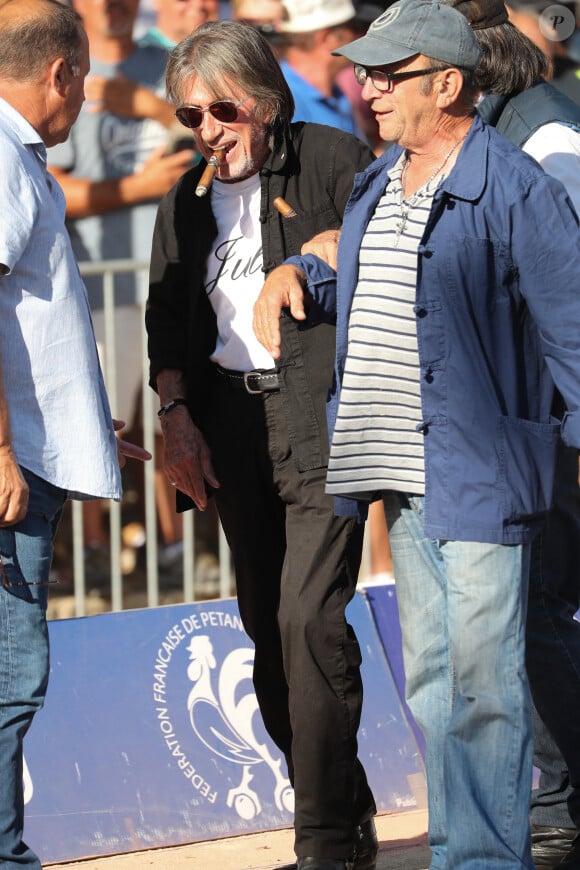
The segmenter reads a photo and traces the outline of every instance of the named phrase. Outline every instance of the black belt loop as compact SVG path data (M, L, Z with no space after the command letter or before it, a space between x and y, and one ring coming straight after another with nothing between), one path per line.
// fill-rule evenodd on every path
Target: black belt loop
M244 390L251 395L259 395L268 392L280 391L280 385L279 374L276 369L268 370L256 370L244 372L225 369L216 364L216 368L219 374L227 380L232 385Z

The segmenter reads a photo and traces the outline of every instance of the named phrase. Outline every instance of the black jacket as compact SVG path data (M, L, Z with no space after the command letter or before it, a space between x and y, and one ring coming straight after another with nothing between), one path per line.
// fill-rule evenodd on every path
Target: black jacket
M549 123L558 122L580 130L580 107L546 81L540 80L534 85L521 93L511 96L486 95L478 106L478 112L484 120L515 145L521 148L534 132Z
M187 384L189 409L194 422L203 432L205 415L215 371L208 358L215 348L217 334L216 319L203 285L207 258L217 231L209 197L198 198L193 193L205 163L187 172L160 203L154 232L146 319L150 364L150 382L154 389L158 372L165 368L183 370ZM322 230L340 227L355 173L365 168L375 158L370 149L356 138L336 129L314 124L296 123L279 132L277 143L260 173L263 268L267 274L291 255L299 253L303 243ZM328 440L325 411L326 395L331 382L335 348L335 328L314 307L305 322L298 323L288 316L282 318L282 358L278 361L294 459L300 471L325 466L328 458ZM296 209L297 217L283 219L271 204L276 196L282 196Z

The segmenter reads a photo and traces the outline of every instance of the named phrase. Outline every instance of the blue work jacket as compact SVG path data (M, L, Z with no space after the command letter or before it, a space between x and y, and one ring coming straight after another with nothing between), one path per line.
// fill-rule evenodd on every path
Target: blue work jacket
M556 449L560 433L567 444L580 447L580 232L576 216L562 184L545 173L540 166L476 117L453 169L437 191L418 251L415 307L421 375L422 424L425 450L425 534L432 538L515 544L529 540L551 503ZM338 254L338 277L324 262L310 255L290 259L305 270L314 300L337 317L337 343L334 379L328 402L329 433L333 433L348 342L348 320L358 277L358 255L364 232L388 181L387 172L402 152L395 146L357 177L346 209ZM560 421L552 416L554 381L569 409ZM347 499L339 499L336 512L349 512Z

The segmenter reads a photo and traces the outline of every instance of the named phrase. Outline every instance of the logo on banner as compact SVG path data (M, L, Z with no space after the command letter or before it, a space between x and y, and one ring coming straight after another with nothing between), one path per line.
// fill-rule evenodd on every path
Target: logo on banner
M159 726L167 748L179 769L199 795L211 803L216 803L225 780L237 783L226 790L225 801L243 820L250 821L261 813L263 799L272 799L278 810L293 813L294 795L289 781L282 771L284 762L278 751L267 739L260 716L252 681L254 649L244 645L222 651L218 632L207 633L207 627L237 629L243 641L247 642L239 616L220 611L203 611L183 619L168 632L156 656L153 692ZM213 763L206 765L214 774L201 773L198 762L200 747L204 747L204 760L213 759ZM222 771L222 780L217 782L215 771Z
M25 757L23 757L23 787L24 805L28 804L32 798L34 790L31 775Z

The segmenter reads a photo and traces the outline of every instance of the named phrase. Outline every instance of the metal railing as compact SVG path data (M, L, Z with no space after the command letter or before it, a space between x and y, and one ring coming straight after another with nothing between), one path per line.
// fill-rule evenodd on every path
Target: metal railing
M144 509L146 606L151 607L161 604L159 576L157 512L154 477L156 448L154 427L155 395L148 385L147 343L144 317L147 294L149 263L130 260L113 260L79 264L82 277L103 276L104 324L106 355L105 379L113 417L118 417L117 388L117 362L115 348L115 301L114 278L117 273L135 272L138 289L138 302L142 310L142 388L141 403L143 422L143 446L154 456L153 461L144 464ZM109 501L108 505L109 529L110 580L103 609L117 611L126 609L124 602L124 579L122 569L122 528L123 502ZM71 508L72 572L74 588L74 616L84 616L87 612L87 592L83 522L83 502L74 501ZM183 516L182 601L196 601L195 522L195 511L187 511ZM222 528L218 526L219 587L214 591L218 597L230 597L233 589L233 578L229 550ZM52 610L52 616L60 616L57 607ZM71 615L69 605L66 615Z

